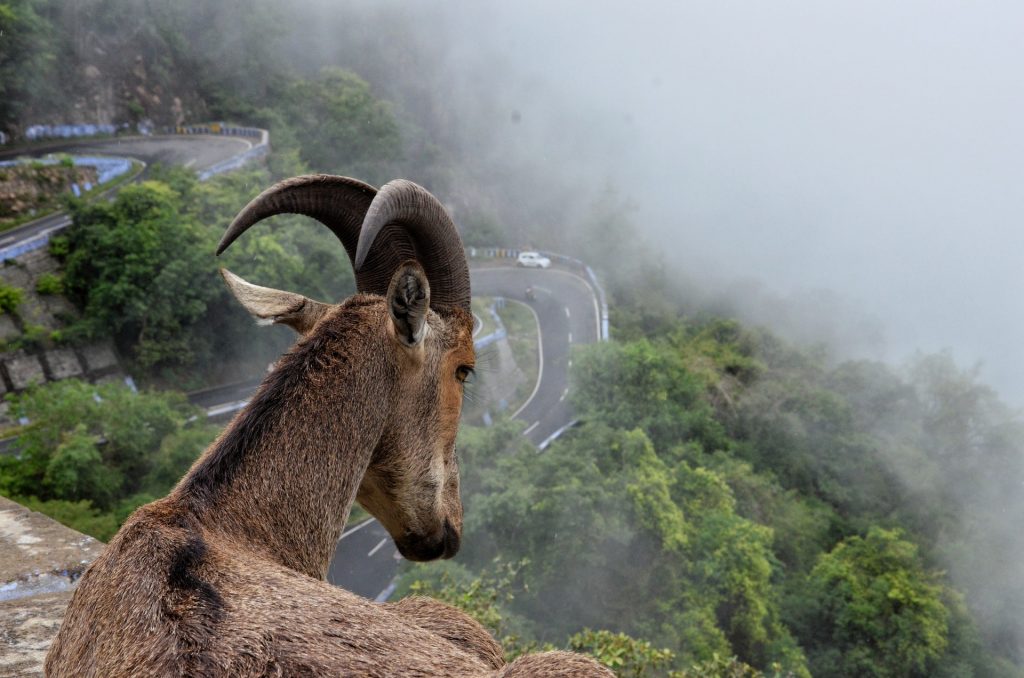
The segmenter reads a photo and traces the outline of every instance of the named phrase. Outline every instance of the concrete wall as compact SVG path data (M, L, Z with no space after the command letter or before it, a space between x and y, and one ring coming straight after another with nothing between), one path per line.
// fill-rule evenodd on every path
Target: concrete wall
M102 551L103 543L70 529L41 514L33 512L0 495L0 676L42 676L45 655L59 627L74 587L84 570Z

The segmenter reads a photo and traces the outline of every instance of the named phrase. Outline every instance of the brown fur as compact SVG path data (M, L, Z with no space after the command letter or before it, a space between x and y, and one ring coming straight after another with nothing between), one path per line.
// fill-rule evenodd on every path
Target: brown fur
M462 517L454 443L462 396L456 373L460 365L472 365L471 317L461 309L428 314L428 331L419 346L405 347L396 338L384 298L359 294L324 313L269 375L247 408L241 412L167 497L138 509L83 576L45 663L49 676L484 676L612 675L594 661L567 653L545 653L504 666L500 648L482 627L463 613L439 602L416 598L380 605L325 583L324 576L355 496L383 523L406 555L422 559L452 554L461 533Z

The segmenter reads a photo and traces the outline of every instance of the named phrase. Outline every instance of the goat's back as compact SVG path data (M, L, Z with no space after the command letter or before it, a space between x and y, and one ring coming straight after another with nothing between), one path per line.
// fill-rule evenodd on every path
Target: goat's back
M417 616L404 616L401 609L376 604L212 538L166 499L138 509L84 575L68 608L65 619L47 657L46 668L49 676L145 676L178 675L201 676L330 675L390 676L485 675L494 670L495 644L475 622L463 623L469 635L449 638L433 634ZM469 618L438 603L438 614L448 611L464 622Z

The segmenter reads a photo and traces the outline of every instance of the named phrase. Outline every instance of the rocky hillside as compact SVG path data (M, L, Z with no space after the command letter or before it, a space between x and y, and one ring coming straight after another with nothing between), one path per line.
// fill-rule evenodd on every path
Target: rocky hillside
M97 184L97 170L92 167L77 167L69 162L59 164L45 165L38 163L29 163L11 166L0 166L0 231L26 217L55 207L61 195L72 193L72 185L76 184L80 186Z

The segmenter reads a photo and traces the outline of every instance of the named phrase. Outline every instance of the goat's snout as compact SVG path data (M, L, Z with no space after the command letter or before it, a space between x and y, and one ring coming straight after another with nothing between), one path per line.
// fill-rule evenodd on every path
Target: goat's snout
M459 532L447 518L442 529L435 535L428 536L411 533L396 541L396 545L402 556L411 561L424 562L442 558L446 559L451 558L459 551L461 539Z

